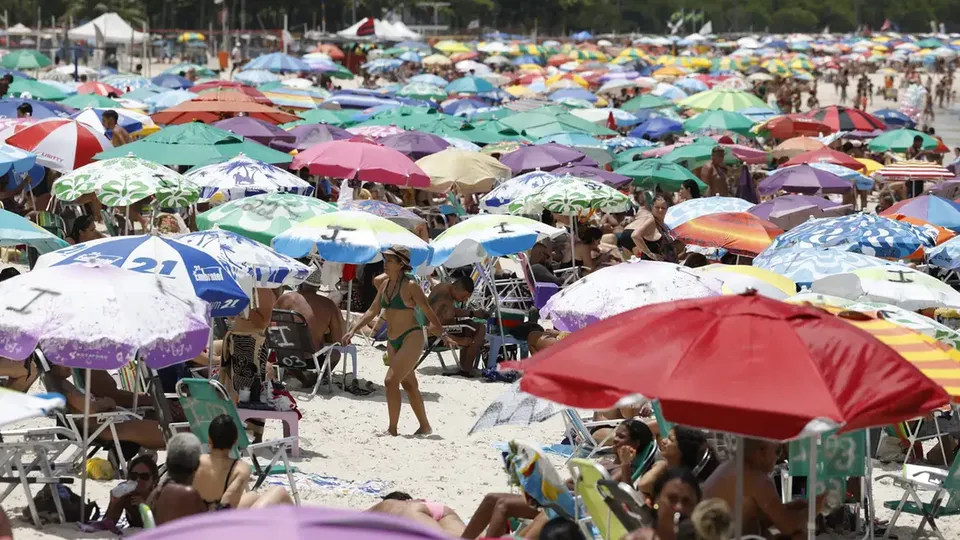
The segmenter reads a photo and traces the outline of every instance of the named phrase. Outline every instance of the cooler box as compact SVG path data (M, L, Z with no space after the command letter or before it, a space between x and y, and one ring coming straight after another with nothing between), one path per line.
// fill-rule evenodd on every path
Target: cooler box
M504 330L517 327L524 323L526 319L526 312L522 310L505 308L500 308L501 318ZM495 328L498 323L495 312L489 320L489 324Z

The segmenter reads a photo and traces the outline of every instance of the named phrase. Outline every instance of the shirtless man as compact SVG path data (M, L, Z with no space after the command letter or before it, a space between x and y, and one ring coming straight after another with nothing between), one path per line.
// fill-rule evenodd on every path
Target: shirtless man
M771 526L775 527L782 533L795 539L806 538L807 512L807 503L804 499L784 504L770 475L775 468L778 458L779 443L755 439L744 439L744 496L743 519L745 534L762 534ZM734 509L736 500L736 463L732 459L721 464L707 480L703 487L704 499L721 498ZM820 495L817 499L817 509L819 513L824 498Z
M147 500L147 504L152 510L156 526L175 520L208 511L208 507L199 494L192 486L193 480L200 463L200 457L202 453L202 445L198 438L191 433L181 433L172 437L168 442L166 449L166 464L167 474L163 481L156 487Z
M289 291L280 296L273 309L295 311L304 317L311 335L314 351L320 351L326 344L341 343L344 330L344 321L339 307L329 298L320 294L318 288L321 283L321 269L315 269L306 280L302 283L297 291ZM331 373L340 360L340 351L334 351L331 356Z
M724 163L724 151L722 147L718 146L712 149L710 161L699 169L699 178L709 186L709 195L729 196L729 191L726 178L728 173L728 169Z
M429 297L429 301L437 315L444 324L463 324L472 328L472 330L466 330L466 335L452 335L452 339L460 346L459 362L460 366L460 374L466 376L477 376L477 371L474 367L478 353L485 340L486 326L484 322L473 322L473 318L487 318L489 314L481 310L469 310L456 307L457 303L464 304L469 300L474 290L474 282L468 277L462 276L452 281L434 286Z
M120 146L132 142L132 138L124 128L118 124L119 114L112 110L103 111L102 118L102 124L107 133L112 133L111 138L111 142L114 147Z

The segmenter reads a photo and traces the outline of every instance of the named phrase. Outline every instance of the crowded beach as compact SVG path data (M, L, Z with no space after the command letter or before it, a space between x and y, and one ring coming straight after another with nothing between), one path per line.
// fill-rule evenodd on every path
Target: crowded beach
M99 64L70 61L13 43L0 58L0 473L0 538L88 538L134 534L147 539L257 533L366 539L519 538L531 539L956 538L960 425L952 400L960 394L960 213L954 79L960 36L943 34L770 35L596 36L586 32L555 39L493 34L461 39L424 38L399 22L364 19L336 35L257 55L239 41L217 56L205 53L203 33L189 32L163 59L128 46ZM148 38L111 13L93 21L102 40L142 44ZM64 32L76 42L91 41L85 25Z

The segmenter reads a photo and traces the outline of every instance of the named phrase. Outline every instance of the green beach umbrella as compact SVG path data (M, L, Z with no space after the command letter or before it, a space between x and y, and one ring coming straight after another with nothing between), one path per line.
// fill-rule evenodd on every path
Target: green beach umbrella
M76 109L93 108L124 108L121 104L113 99L95 94L78 95L80 94L67 97L59 103Z
M97 154L94 159L103 160L130 155L165 165L186 165L190 166L218 162L234 157L242 153L251 158L273 164L284 164L292 161L292 156L238 136L228 131L216 128L203 123L193 122L184 124L169 126L141 140Z
M615 136L616 132L568 113L550 114L538 111L520 113L500 119L499 122L511 128L520 134L536 139L563 132L580 132L598 136Z
M442 114L433 108L425 106L414 106L404 105L402 106L389 108L378 112L370 116L371 119L395 118L400 117L405 117L423 115L437 115Z
M161 207L185 207L199 199L200 188L175 171L151 161L131 156L127 156L91 163L60 177L54 182L53 191L58 199L69 202L89 193L94 193L103 204L111 207L128 206L155 194Z
M696 182L704 193L709 187L704 183L689 170L674 162L658 158L654 158L631 162L613 171L633 179L633 185L652 190L659 185L662 190L673 192L678 191L685 180L692 180Z
M180 63L175 65L174 65L161 72L161 74L168 74L179 75L180 71L186 73L193 69L196 75L200 77L219 77L219 74L207 67L192 63Z
M69 246L67 242L31 221L12 212L0 209L0 246L9 247L25 244L35 248L42 254Z
M656 147L638 147L626 150L615 155L613 160L610 165L615 169L638 160L643 159L642 154Z
M691 144L680 147L662 156L663 160L678 163L689 169L695 169L703 165L709 161L713 151L718 145L715 141L710 140L706 141L699 140ZM728 149L724 148L724 163L730 165L735 164L739 162L738 158Z
M25 70L39 69L51 65L51 61L48 57L36 50L20 49L5 54L0 61L0 66L10 69Z
M500 108L496 108L471 115L471 121L488 120L498 120L518 114L518 112L501 106Z
M642 94L631 99L621 105L620 109L630 112L646 109L655 109L667 107L671 107L674 105L672 101L666 98L649 94Z
M277 192L242 198L219 205L197 216L197 225L200 230L208 230L216 227L233 232L269 246L273 238L297 224L316 216L338 211L336 206L312 197L295 194Z
M755 122L741 114L724 110L711 110L699 114L695 117L683 123L684 129L689 132L693 132L709 130L720 131L729 131L747 136L752 136L751 129Z
M13 83L9 85L8 96L51 101L60 101L68 97L66 94L60 90L52 86L39 81L20 78L15 78Z
M327 124L339 127L346 127L355 124L353 119L357 111L349 110L335 110L318 108L302 112L297 114L307 123ZM289 129L285 123L284 129Z
M867 145L870 150L874 152L884 152L888 151L899 152L904 152L913 145L914 138L918 136L922 138L923 142L921 148L924 150L933 150L939 145L939 141L935 138L919 131L908 129L899 129L886 132L875 138Z
M489 82L476 76L466 76L448 83L445 89L449 94L475 94L493 91L495 87Z
M715 88L707 91L698 93L682 100L677 104L683 107L699 110L720 110L734 112L750 108L768 108L767 104L755 95L744 91L721 88Z
M525 196L510 203L508 211L512 214L538 215L545 209L557 214L570 215L596 210L607 212L622 212L631 208L633 204L630 198L614 188L592 180L569 175L564 175L544 185Z

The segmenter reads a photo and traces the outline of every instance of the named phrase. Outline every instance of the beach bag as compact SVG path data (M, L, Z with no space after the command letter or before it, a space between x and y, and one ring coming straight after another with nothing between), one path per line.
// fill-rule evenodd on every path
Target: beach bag
M65 522L74 523L78 522L87 523L99 520L101 512L97 504L88 500L85 506L86 516L81 517L80 509L81 503L81 497L62 484L47 484L34 497L34 502L39 516L42 522L53 523L60 522L53 497L59 497L64 512ZM29 508L24 508L23 513L23 518L28 521L32 519L29 512Z

